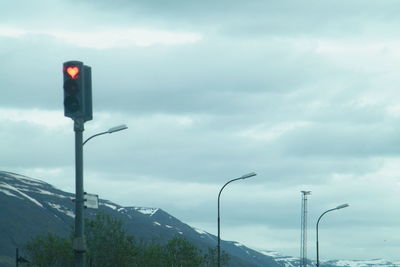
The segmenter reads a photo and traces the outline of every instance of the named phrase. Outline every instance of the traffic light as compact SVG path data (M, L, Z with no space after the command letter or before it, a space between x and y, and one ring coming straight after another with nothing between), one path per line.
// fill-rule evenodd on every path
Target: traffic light
M64 82L63 86L64 90L64 115L74 120L80 118L81 118L85 121L92 120L92 105L91 82L91 69L89 66L85 66L82 62L78 61L68 61L63 64L63 70Z
M73 119L83 117L84 107L84 72L83 63L78 61L68 61L63 64L64 84L63 86L64 90L64 115Z

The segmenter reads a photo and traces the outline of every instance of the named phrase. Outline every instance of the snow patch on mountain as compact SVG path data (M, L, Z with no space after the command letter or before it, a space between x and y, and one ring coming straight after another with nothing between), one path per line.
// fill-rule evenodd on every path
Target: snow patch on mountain
M285 267L297 267L300 265L300 261L299 258L288 256L284 256L279 253L275 251L257 250L264 255L271 257L277 262L281 264Z
M48 201L48 205L62 213L63 213L70 217L74 218L75 216L74 217L74 212L70 210L65 208L62 206L61 205L49 202Z
M7 195L18 198L19 199L24 199L10 192L9 190L5 189L0 189L0 193L1 192Z
M16 192L20 195L39 206L43 208L43 205L35 199L29 196L20 190L15 187L5 183L1 183L0 186L1 188L11 191L9 190Z
M213 241L216 240L215 236L214 236L207 232L203 230L198 228L192 227L192 229L196 231L199 235L200 233L200 238L205 239L203 238L207 238L213 240Z
M46 190L41 189L37 189L37 193L41 193L40 194L53 196L61 198L68 198L68 196L64 196L59 194L56 194Z
M398 267L400 266L400 262L391 262L387 260L381 259L373 259L371 260L333 260L325 261L324 263L333 265L339 267L389 267Z
M158 208L154 208L138 207L134 207L135 210L143 214L151 216L155 214L158 210Z
M21 175L9 172L4 172L9 176L15 178L22 182L31 186L37 186L48 185L48 184L40 180L36 179ZM6 179L11 180L10 178L6 178Z
M400 262L391 262L387 260L381 259L373 259L371 260L330 260L321 262L321 266L327 265L337 267L400 267ZM274 251L258 250L260 252L265 255L273 258L277 262L281 264L285 267L296 267L300 266L300 260L298 257L284 256L279 253ZM309 265L315 265L314 261L311 263L310 261Z
M118 206L107 203L101 202L98 204L101 205L106 206L114 210L117 210L118 208Z
M237 247L244 247L244 245L238 242L233 242L233 244Z
M32 179L28 179L25 177L23 178L19 178L20 180L21 181L26 184L30 186L41 186L45 184L47 184L41 181Z
M205 231L201 229L195 228L193 228L196 232L202 235L206 235L209 234Z

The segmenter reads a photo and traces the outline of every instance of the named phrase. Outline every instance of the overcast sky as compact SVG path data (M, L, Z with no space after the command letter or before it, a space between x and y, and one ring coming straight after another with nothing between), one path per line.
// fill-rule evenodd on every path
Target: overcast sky
M277 251L285 255L300 256L301 190L313 191L308 199L308 256L315 260L315 223L322 212L348 202L351 207L326 214L320 224L320 259L362 259L381 258L400 260L400 93L400 35L399 2L394 0L280 1L253 0L249 1L105 0L74 0L10 1L0 0L0 148L0 168L46 181L63 190L75 192L73 121L63 116L62 62L79 60L92 67L94 119L85 124L84 138L120 124L128 124L129 130L95 138L84 146L85 191L126 206L160 207L190 225L217 234L217 194L225 182L249 172L258 172L256 177L235 182L224 189L221 198L221 235L223 239L239 241L250 247Z

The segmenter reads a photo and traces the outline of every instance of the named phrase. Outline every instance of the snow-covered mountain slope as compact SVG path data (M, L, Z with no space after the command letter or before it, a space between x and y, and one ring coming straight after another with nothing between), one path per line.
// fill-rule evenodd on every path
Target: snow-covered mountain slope
M13 259L17 246L23 254L23 246L31 237L48 232L65 236L70 234L74 221L74 194L62 191L45 182L14 173L0 171L0 207L2 211L2 218L0 222L0 266L12 266ZM153 242L165 242L176 236L181 236L205 251L209 248L216 248L217 238L213 235L199 229L192 228L161 209L155 208L133 207L124 207L108 200L100 199L98 210L86 209L85 213L86 217L94 216L97 212L107 213L123 221L126 230L138 240ZM238 246L236 242L222 241L221 245L224 250L231 255L230 267L259 267L263 266L278 267L283 266L277 263L270 257L242 245ZM6 264L7 258L10 265Z
M328 264L337 267L398 267L400 266L400 262L391 262L387 260L379 259L374 259L370 260L332 260L323 262L324 264Z
M66 236L70 234L74 220L74 194L62 191L45 182L14 173L0 171L0 208L2 212L0 223L0 266L14 266L14 257L16 247L22 249L24 244L33 236L47 232ZM176 236L182 236L200 248L205 250L216 247L217 237L200 229L194 228L186 224L159 208L131 207L124 207L108 200L101 199L98 210L86 210L85 216L94 216L96 212L104 212L116 217L123 221L127 231L138 239L144 241L153 241L164 242ZM222 248L231 255L231 267L298 267L300 262L296 257L283 256L276 252L266 251L257 251L237 242L227 241L222 241ZM353 261L335 260L321 262L321 267L400 267L400 262L392 262L379 259L364 261L351 260ZM310 262L309 266L315 266L315 262Z
M273 251L265 251L261 250L260 252L267 256L273 257L275 261L281 264L285 267L295 267L300 266L300 259L295 257L288 256L284 256L277 252Z
M374 259L370 260L335 260L321 261L320 264L321 267L400 267L400 262L392 262L387 260L379 259ZM277 252L273 251L260 251L265 255L273 257L275 261L281 264L285 267L296 267L300 266L300 258L296 257L284 256ZM309 266L316 266L316 261L309 261Z

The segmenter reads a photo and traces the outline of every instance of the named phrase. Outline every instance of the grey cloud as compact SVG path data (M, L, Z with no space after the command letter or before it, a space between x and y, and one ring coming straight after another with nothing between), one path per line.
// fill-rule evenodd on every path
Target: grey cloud
M372 157L398 154L399 152L395 145L399 140L397 128L389 128L380 124L368 125L325 124L321 124L314 127L305 128L301 130L295 131L285 138L285 143L289 154L294 154L306 156L350 157Z
M73 135L68 135L66 132L47 129L43 126L25 122L2 121L4 125L0 127L0 145L6 153L0 153L0 159L3 166L7 166L11 168L42 168L45 166L51 168L63 167L68 166L73 163L73 146L66 146L65 143L73 144Z
M7 74L4 83L5 89L9 92L7 101L27 107L32 106L45 106L54 108L62 101L56 101L62 97L60 67L63 61L71 59L79 59L92 66L94 91L94 105L101 109L130 110L140 112L147 111L188 112L191 108L201 110L217 109L234 111L239 106L248 104L242 101L237 104L236 96L244 95L250 92L265 91L276 92L284 91L294 86L295 78L288 82L292 85L281 85L282 76L276 63L273 70L264 60L253 54L239 56L246 47L239 47L237 51L226 52L221 54L223 47L219 47L217 51L208 53L212 46L179 50L175 49L139 49L125 50L125 54L96 52L81 59L75 51L63 51L63 47L58 46L50 40L37 41L33 49L34 53L25 54L20 52L29 40L7 39L8 44L4 52L4 64L2 70ZM27 89L45 93L28 95L24 94ZM216 63L209 65L207 60L211 58ZM25 79L19 79L22 73Z
M388 1L384 3L373 1L352 1L351 3L343 1L336 2L322 1L316 1L308 2L306 6L303 2L281 1L268 2L264 1L253 1L244 3L243 1L203 1L199 2L165 1L131 1L121 0L112 2L106 1L85 1L88 5L96 7L99 11L105 10L124 14L126 21L134 21L138 24L146 22L160 27L210 29L233 36L252 36L273 35L284 36L289 34L302 35L314 35L337 36L345 34L350 37L355 34L364 34L372 31L376 33L382 32L379 28L386 28L373 26L388 18L391 23L395 22L397 6L396 1Z

